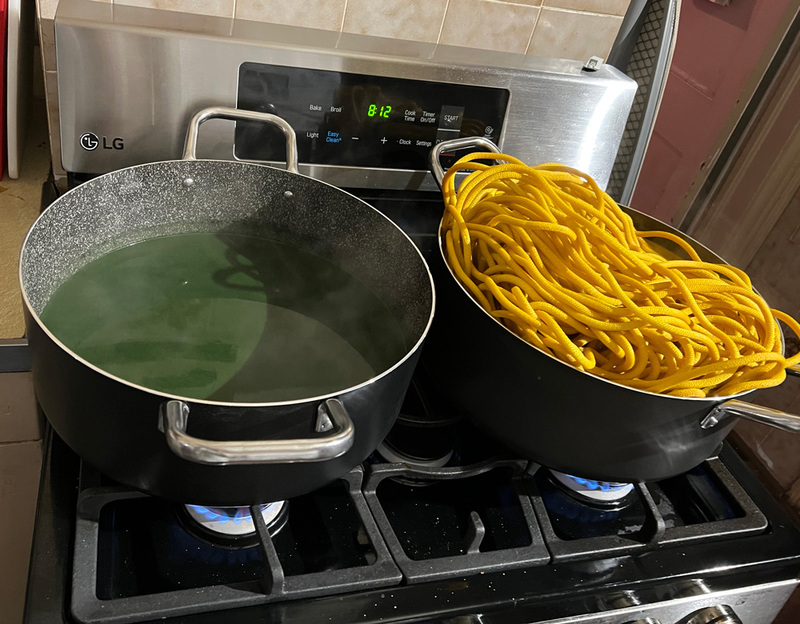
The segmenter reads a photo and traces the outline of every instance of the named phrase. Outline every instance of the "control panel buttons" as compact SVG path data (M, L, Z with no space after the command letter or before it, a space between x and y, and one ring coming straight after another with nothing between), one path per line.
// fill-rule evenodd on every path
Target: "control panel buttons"
M464 107L448 105L442 105L438 127L441 129L454 130L460 130L463 122L464 111Z
M508 89L364 75L342 72L246 62L239 66L237 107L247 110L270 110L281 116L296 130L299 161L306 164L421 170L427 170L427 157L435 142L468 135L485 136L498 141L502 125L509 99ZM282 159L281 142L270 135L271 129L243 121L237 122L234 148L236 157L245 160L273 161Z

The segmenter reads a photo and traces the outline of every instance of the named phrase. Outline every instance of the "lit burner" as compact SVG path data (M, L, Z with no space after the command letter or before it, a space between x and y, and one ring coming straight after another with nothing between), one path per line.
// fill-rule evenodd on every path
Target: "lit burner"
M602 503L614 503L622 500L628 496L634 489L633 484L629 483L606 482L581 478L553 470L549 470L558 483L564 487L569 491L587 500Z
M255 525L249 507L210 507L199 505L185 505L189 517L200 526L211 533L232 537L250 535L255 533ZM259 506L266 525L273 535L276 531L272 530L284 515L285 500L272 503L264 504Z

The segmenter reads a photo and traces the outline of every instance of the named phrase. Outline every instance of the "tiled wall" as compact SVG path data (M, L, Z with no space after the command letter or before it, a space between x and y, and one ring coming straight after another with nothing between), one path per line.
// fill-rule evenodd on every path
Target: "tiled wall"
M584 60L592 56L607 57L631 0L291 0L100 0L115 4L208 15L226 18L287 24L335 31L494 50ZM60 174L57 93L57 73L53 22L59 0L37 0L53 159L56 172Z

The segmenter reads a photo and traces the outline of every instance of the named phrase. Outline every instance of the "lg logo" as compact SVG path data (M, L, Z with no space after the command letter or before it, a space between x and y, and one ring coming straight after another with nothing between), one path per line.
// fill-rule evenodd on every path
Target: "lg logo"
M88 151L93 151L99 147L102 144L103 149L116 150L120 150L124 149L123 139L119 137L111 139L109 145L109 139L103 135L102 140L96 134L88 132L81 135L79 141L82 148Z

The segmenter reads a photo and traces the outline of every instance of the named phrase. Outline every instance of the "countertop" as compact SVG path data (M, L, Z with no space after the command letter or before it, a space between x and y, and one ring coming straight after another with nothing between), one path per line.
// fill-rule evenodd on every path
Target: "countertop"
M0 412L0 505L4 509L14 509L14 513L0 517L0 622L18 624L22 619L24 605L29 557L36 507L42 452L41 434L42 420L37 411L30 372L9 372L8 360L18 360L17 351L3 344L24 335L23 309L18 282L18 258L22 243L29 228L40 212L42 189L50 171L50 155L44 98L34 97L18 178L12 181L6 174L0 181L0 348Z
M19 338L24 335L23 311L18 281L18 258L22 243L28 230L40 212L42 189L50 169L50 155L44 99L34 98L32 102L32 113L22 158L19 179L11 180L6 174L0 182L0 340Z

